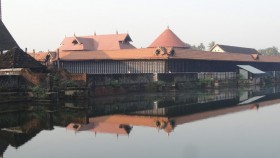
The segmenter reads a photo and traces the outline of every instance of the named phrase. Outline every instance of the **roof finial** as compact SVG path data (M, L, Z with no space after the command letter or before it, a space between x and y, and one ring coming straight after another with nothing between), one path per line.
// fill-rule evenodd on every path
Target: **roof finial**
M96 36L96 31L94 31L94 36Z
M170 29L169 25L167 25L167 29Z
M75 31L74 33L74 37L76 37Z
M118 35L118 30L116 30L116 34Z

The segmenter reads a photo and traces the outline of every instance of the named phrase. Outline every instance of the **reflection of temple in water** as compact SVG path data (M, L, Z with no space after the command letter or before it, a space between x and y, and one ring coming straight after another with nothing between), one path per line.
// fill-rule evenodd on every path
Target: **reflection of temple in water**
M90 131L96 133L107 133L119 135L128 135L129 133L133 126L138 126L151 127L159 130L163 130L169 133L173 131L176 126L187 123L227 114L253 109L258 109L264 106L272 105L280 102L280 93L274 90L262 91L259 88L258 92L250 91L252 92L243 91L217 92L193 94L165 95L151 100L145 99L141 95L138 104L134 97L130 98L131 102L125 103L123 108L118 101L117 105L111 103L99 105L95 103L90 108L88 122L88 124L83 124L73 123L69 124L67 128L77 132L84 131ZM101 124L111 125L109 132L102 128ZM124 126L130 129L129 132L120 132ZM142 109L141 105L143 102L146 109ZM134 104L133 109L130 108L129 104Z
M280 92L274 89L251 91L232 91L228 92L218 91L211 91L203 93L177 93L149 94L140 94L129 96L123 96L117 97L96 99L92 102L86 104L79 105L75 103L66 103L56 107L50 106L41 106L29 104L19 105L0 105L0 155L3 155L8 146L17 148L23 145L29 141L43 130L52 130L55 126L64 127L68 130L78 133L83 131L95 134L112 134L118 136L128 136L132 131L134 126L139 126L153 128L157 130L162 130L169 134L178 126L187 123L246 110L257 110L262 107L280 103Z

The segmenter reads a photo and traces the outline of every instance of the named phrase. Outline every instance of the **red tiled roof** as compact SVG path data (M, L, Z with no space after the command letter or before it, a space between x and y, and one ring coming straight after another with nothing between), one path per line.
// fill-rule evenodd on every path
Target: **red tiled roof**
M43 62L46 60L46 56L49 54L50 54L50 58L53 59L57 58L56 57L56 52L40 52L30 53L31 52L27 53L34 58L34 59L38 61Z
M81 60L126 60L149 59L168 59L168 55L167 54L161 55L162 54L156 55L155 52L158 49L152 48L145 48L143 49L126 49L122 50L106 51L74 51L64 52L60 52L59 55L60 60L66 61ZM171 47L167 50L170 51Z
M135 47L128 42L132 41L129 35L127 34L112 34L110 35L99 35L89 36L85 36L75 37L77 36L71 37L65 37L65 38L61 44L60 48L60 51L87 51L106 50L110 50L129 49L134 49ZM77 43L73 43L76 39Z
M188 49L173 49L169 47L166 51L166 54L160 54L156 55L156 48L131 49L120 50L106 51L78 51L60 52L60 60L66 61L89 60L139 60L144 59L142 60L157 59L189 59L194 60L225 61L233 61L256 62L280 62L280 56L263 56L259 55L258 59L253 58L250 54L227 53L219 53L213 52L203 51ZM171 50L175 51L173 55L169 55Z
M173 31L168 28L147 48L167 47L184 48L190 48L190 46L182 41Z
M48 53L46 52L42 52L38 53L27 53L35 59L35 60L40 61L45 61L46 57Z

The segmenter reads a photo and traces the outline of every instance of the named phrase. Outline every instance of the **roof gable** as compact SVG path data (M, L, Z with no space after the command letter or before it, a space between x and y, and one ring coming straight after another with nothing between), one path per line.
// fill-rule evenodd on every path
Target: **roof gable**
M248 54L259 54L259 52L255 49L251 48L239 47L235 46L221 45L218 44L214 46L210 51L211 51L216 47L218 47L222 49L223 50L225 51L223 52L233 53Z
M18 47L18 45L8 30L5 26L3 22L2 21L1 19L0 21L0 50L9 50L13 48L14 47Z
M162 34L157 37L155 41L153 41L151 45L147 48L167 47L184 48L190 48L190 46L182 41L173 31L168 28L162 33Z
M134 49L135 47L128 42L132 41L130 36L127 34L112 34L110 35L99 35L89 36L85 36L75 37L77 36L71 37L66 37L61 44L60 50L63 51L77 51L75 50L88 51L106 50L110 50L129 49ZM73 43L74 40L77 40L78 43L76 44Z

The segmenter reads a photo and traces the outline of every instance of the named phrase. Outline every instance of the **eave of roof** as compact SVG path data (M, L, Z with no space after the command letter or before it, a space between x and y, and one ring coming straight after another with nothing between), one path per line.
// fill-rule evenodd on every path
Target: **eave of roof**
M60 60L65 61L79 61L98 60L145 60L164 59L168 59L168 55L167 54L161 55L156 55L155 53L156 49L154 48L144 48L142 49L125 49L121 50L101 51L74 51L60 52L59 55Z
M188 49L181 49L168 47L167 52L174 50L175 53L171 55L167 53L162 55L163 54L156 55L155 53L157 49L155 48L131 49L118 50L104 51L74 51L60 52L60 60L67 61L77 61L100 60L165 60L169 59L178 60L196 60L219 61L226 61L231 62L235 61L246 62L280 62L280 56L260 56L256 61L252 56L248 54L228 53L219 53L213 52L203 51Z

